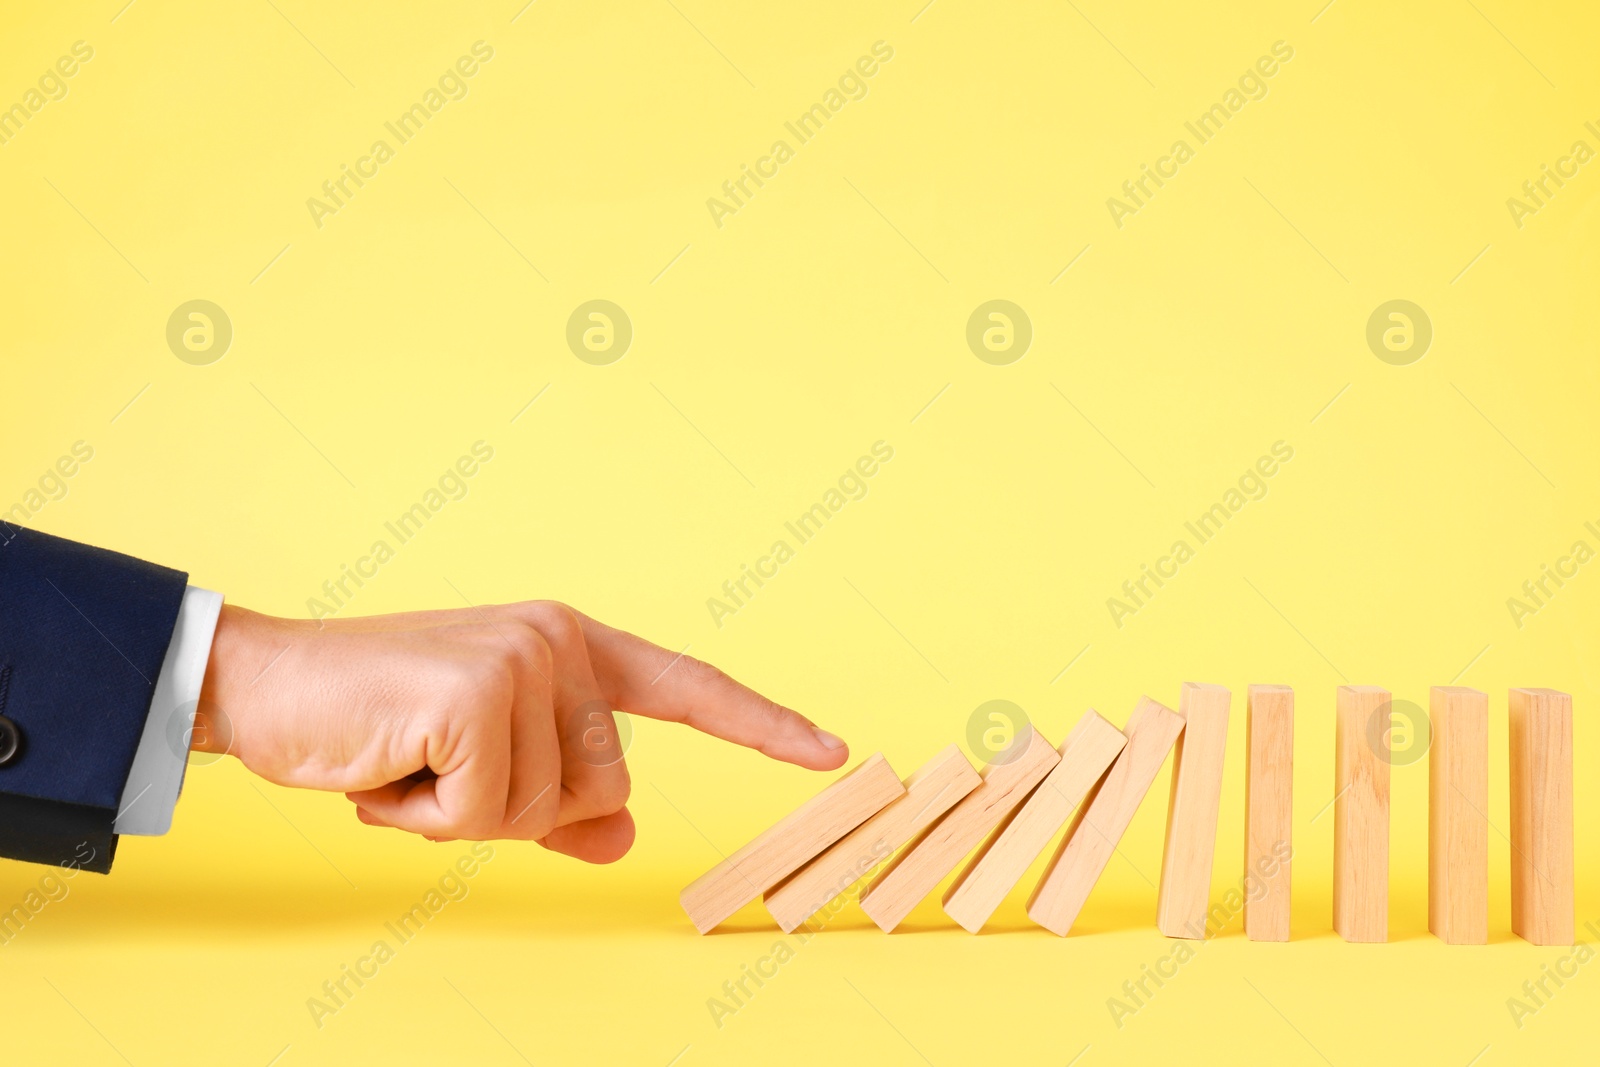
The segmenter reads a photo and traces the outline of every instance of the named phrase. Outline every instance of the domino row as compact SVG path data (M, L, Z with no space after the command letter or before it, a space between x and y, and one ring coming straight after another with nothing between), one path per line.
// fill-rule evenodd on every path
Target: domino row
M1251 685L1247 695L1244 887L1237 907L1209 903L1231 693L1221 686L1185 682L1176 712L1144 696L1121 730L1090 709L1056 749L1030 725L979 772L953 744L902 782L880 753L872 756L684 889L679 901L700 933L709 932L759 896L784 932L793 932L881 865L859 896L860 906L881 929L891 932L970 853L941 899L947 915L971 933L979 931L1061 827L1072 820L1027 902L1028 917L1057 935L1067 935L1170 752L1174 762L1155 925L1167 937L1206 938L1243 907L1245 933L1251 940L1288 941L1290 933L1294 695L1287 686ZM1513 932L1536 945L1572 945L1575 937L1571 698L1552 689L1511 689L1509 696L1511 907ZM1437 686L1430 692L1429 929L1444 942L1483 945L1488 923L1487 782L1488 699L1480 690ZM1387 941L1391 694L1377 686L1342 686L1336 694L1333 926L1347 942Z

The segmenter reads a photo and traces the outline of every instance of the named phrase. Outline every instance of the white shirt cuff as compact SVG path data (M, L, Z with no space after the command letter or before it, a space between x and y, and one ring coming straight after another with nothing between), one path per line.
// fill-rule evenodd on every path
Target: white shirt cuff
M223 597L218 593L189 585L184 594L173 635L154 688L152 702L112 829L119 834L158 836L168 833L183 781L195 713L201 691Z

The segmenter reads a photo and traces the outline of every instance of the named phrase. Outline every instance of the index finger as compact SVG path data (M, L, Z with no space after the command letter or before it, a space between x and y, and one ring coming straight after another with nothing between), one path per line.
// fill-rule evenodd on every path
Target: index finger
M676 653L578 613L596 678L604 697L618 709L658 720L683 723L699 731L758 751L773 758L818 771L839 768L849 758L845 741L818 727L797 712L776 703L731 678L717 668L682 653Z

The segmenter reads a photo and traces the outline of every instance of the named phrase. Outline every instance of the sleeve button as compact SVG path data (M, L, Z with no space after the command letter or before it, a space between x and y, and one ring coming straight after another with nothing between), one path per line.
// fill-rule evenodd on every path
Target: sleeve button
M15 761L21 749L22 735L20 728L9 718L0 715L0 767L6 766Z

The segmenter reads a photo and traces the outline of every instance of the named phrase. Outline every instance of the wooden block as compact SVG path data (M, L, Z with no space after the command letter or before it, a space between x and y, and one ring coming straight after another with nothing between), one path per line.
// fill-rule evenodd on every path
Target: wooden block
M1442 941L1453 944L1486 944L1488 919L1487 750L1488 714L1486 694L1472 688L1432 687L1429 712L1432 736L1429 758L1429 929Z
M1087 793L1100 780L1127 743L1125 735L1092 709L1083 715L1059 750L1060 761L1027 800L989 838L942 896L945 913L970 932L977 933Z
M1196 683L1183 683L1178 710L1185 723L1174 750L1171 788L1157 908L1157 927L1165 936L1200 939L1205 937L1231 695L1226 687Z
M859 901L864 911L886 932L893 931L934 888L995 826L1008 816L1057 764L1061 756L1040 733L1030 726L1002 753L985 765L981 783L902 851L861 893Z
M1251 685L1247 694L1245 880L1244 927L1250 941L1288 941L1290 937L1291 899L1293 747L1293 691L1289 686Z
M1127 744L1110 769L1079 810L1026 906L1029 917L1060 936L1066 936L1185 724L1180 715L1144 696L1124 727Z
M875 754L690 884L680 893L680 902L699 932L706 933L906 792L900 780L881 754Z
M876 866L888 860L893 852L931 824L980 784L980 776L957 746L951 745L905 780L905 793L764 894L766 906L786 934L798 928L805 920L850 888Z
M1572 728L1571 696L1550 689L1512 689L1509 700L1512 925L1515 933L1533 944L1570 946L1575 943Z
M1346 685L1337 690L1333 909L1335 930L1348 942L1383 942L1387 940L1389 804L1390 792L1390 763L1387 758L1389 692L1381 687Z

